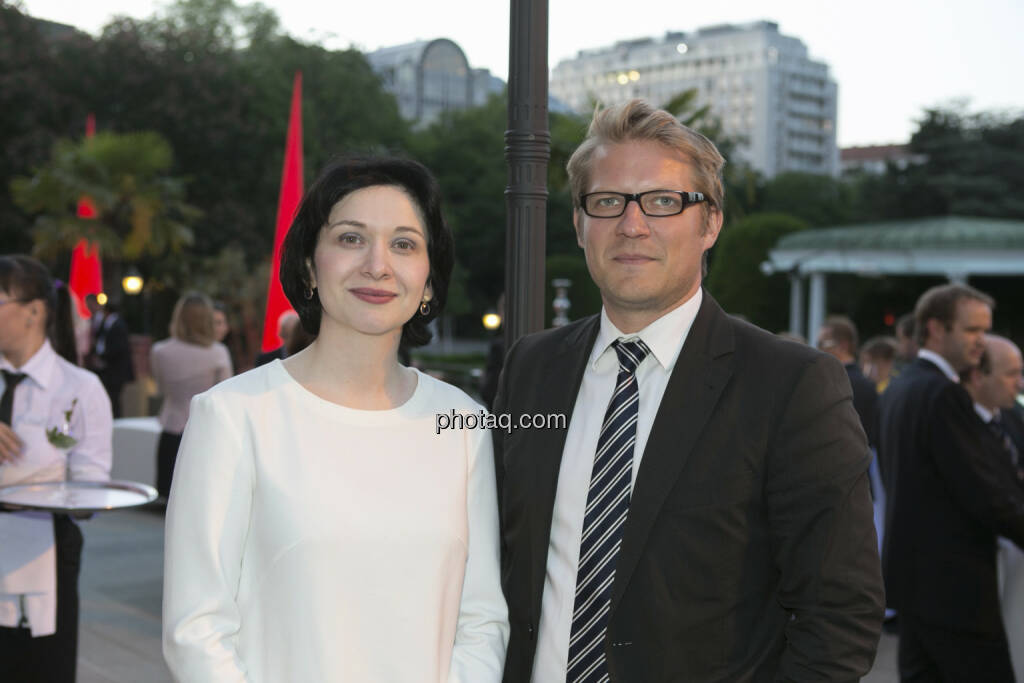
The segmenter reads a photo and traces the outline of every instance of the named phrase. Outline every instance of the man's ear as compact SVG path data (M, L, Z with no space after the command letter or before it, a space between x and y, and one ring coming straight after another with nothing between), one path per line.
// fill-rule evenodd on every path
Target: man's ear
M704 250L710 249L716 242L722 228L724 217L722 211L712 208L707 213L706 217L704 237Z
M577 243L582 249L584 246L581 223L582 219L582 214L581 209L577 208L573 210L572 220L577 239Z

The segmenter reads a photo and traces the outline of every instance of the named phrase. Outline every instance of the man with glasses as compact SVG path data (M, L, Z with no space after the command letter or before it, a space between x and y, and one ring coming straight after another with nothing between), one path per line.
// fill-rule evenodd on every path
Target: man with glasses
M574 226L592 278L603 295L601 314L521 339L510 349L495 404L495 413L569 414L568 429L518 430L494 435L502 528L503 579L512 629L504 676L507 682L858 680L872 665L882 622L882 587L867 479L868 449L842 365L828 355L784 340L726 315L701 286L705 259L722 226L722 157L712 143L665 112L638 100L599 111L567 167L575 201Z

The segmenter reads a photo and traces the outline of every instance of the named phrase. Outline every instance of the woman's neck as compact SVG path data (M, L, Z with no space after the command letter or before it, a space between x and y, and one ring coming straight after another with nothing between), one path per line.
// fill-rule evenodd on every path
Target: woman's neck
M46 339L45 334L41 332L32 331L11 348L2 350L2 355L15 369L19 369L33 357L43 345Z
M307 389L326 400L346 407L370 410L381 410L394 408L406 402L415 391L417 379L415 373L401 366L396 359L401 330L389 335L368 335L324 327L319 335L305 350L284 360L285 367L295 379Z

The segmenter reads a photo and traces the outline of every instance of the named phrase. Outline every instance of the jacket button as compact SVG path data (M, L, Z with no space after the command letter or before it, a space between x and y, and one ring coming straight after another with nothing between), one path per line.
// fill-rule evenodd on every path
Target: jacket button
M532 641L534 640L535 632L534 626L531 623L528 627L527 632L529 640Z

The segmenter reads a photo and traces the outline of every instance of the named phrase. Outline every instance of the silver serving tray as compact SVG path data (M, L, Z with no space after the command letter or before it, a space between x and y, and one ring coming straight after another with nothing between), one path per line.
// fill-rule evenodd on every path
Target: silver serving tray
M69 481L43 482L13 485L0 488L0 504L10 508L54 512L95 512L142 505L154 501L158 494L153 487L137 482L113 480L109 481Z

